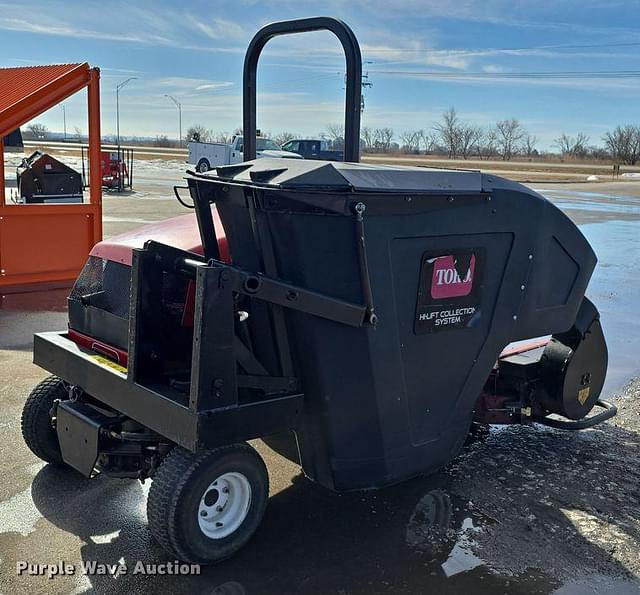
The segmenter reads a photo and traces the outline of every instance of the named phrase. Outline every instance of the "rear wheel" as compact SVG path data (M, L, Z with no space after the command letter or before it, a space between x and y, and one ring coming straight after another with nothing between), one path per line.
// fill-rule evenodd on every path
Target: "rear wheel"
M210 170L210 164L207 159L202 159L198 162L197 167L197 171L200 173L204 173Z
M56 431L52 423L51 410L55 400L64 400L68 398L67 391L62 380L56 376L49 376L35 387L27 398L22 412L21 425L23 438L28 447L34 454L45 462L59 465L63 463Z
M186 562L206 564L219 561L231 556L247 543L261 522L268 499L268 473L262 460L256 451L247 444L241 443L195 454L179 448L174 449L165 459L155 474L148 498L147 511L150 530L158 542L172 555Z

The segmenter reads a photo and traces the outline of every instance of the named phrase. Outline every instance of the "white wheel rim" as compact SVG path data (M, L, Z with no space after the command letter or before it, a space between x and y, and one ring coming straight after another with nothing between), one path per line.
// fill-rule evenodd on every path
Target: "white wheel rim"
M198 512L198 523L201 530L206 536L212 539L220 539L228 536L238 529L247 516L250 507L252 491L248 479L242 474L238 472L230 472L217 477L205 490L200 501Z

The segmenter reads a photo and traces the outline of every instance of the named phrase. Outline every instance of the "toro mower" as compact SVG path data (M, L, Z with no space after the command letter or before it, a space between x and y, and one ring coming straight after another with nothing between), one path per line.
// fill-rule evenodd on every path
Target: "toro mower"
M460 450L473 423L540 423L574 431L613 417L616 408L599 399L607 368L607 351L596 308L584 295L597 258L578 228L554 204L520 184L475 171L359 164L361 54L350 27L333 18L313 18L268 24L252 39L245 58L243 118L246 162L187 174L187 186L174 189L179 201L196 212L96 245L70 295L68 330L35 335L34 362L54 374L36 387L26 402L22 423L24 438L33 452L47 462L67 465L90 477L100 475L153 480L147 501L150 532L175 558L196 563L210 563L229 557L247 542L261 521L268 498L268 474L262 459L247 441L260 438L277 451L300 464L307 478L335 491L378 488L443 468ZM344 162L256 158L256 70L261 49L274 36L315 30L333 31L344 48L347 70ZM603 411L588 417L594 405Z

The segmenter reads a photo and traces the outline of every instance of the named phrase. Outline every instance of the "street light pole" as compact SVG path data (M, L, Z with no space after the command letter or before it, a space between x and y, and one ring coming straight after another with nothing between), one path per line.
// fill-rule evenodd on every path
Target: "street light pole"
M123 186L123 182L122 177L123 173L121 153L120 140L119 112L119 94L120 90L132 80L138 79L135 77L131 77L119 83L116 87L116 114L117 136L117 147L118 163L119 173L118 186L119 186L118 190L122 192Z
M177 106L179 115L179 147L182 148L182 118L181 114L182 104L176 99L172 96L165 93L165 97L169 98Z
M119 93L122 88L132 80L138 79L136 77L131 77L116 85L116 107L117 141L118 155L120 152L120 136L119 115Z
M66 117L66 109L64 104L62 104L63 116L64 139L66 142L67 138Z

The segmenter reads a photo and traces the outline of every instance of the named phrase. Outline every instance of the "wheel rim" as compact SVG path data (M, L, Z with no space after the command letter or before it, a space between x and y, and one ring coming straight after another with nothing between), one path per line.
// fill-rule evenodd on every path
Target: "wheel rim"
M238 529L247 516L250 507L252 491L249 480L242 474L238 472L230 472L217 477L205 490L200 501L198 512L198 523L201 531L208 537L212 539L220 539L226 537Z

